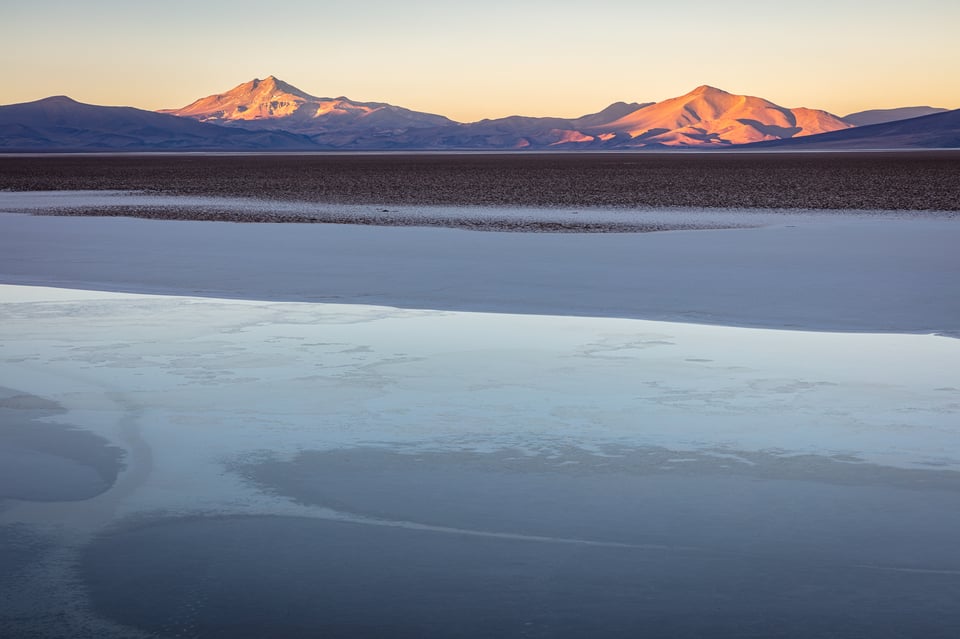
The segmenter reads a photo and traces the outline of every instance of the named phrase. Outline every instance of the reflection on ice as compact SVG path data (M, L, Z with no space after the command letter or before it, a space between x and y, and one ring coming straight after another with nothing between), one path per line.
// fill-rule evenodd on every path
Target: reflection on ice
M48 502L88 499L110 489L122 467L123 451L99 436L61 424L43 421L64 412L57 403L35 396L0 387L0 502L6 499Z
M953 533L960 524L955 506L960 482L960 340L931 335L811 333L619 319L407 310L378 306L241 301L0 286L0 375L17 386L0 396L0 411L28 411L39 426L30 442L62 456L51 472L71 462L109 473L121 447L126 467L106 493L67 503L31 503L8 491L0 507L0 539L16 539L33 553L15 585L0 579L0 593L10 602L0 623L79 627L98 637L188 633L217 637L261 636L268 629L325 628L335 634L364 622L371 637L389 626L408 636L523 636L532 627L545 636L627 636L640 628L661 636L741 636L743 626L799 637L829 634L847 612L861 636L894 636L908 628L947 638L960 622L952 605L960 594ZM45 488L36 466L10 467L0 477ZM98 446L68 455L56 442L67 428ZM72 565L77 558L84 589L73 589ZM885 617L891 600L914 602ZM49 532L40 545L28 532ZM40 591L50 609L36 611ZM53 608L73 611L56 619Z
M5 369L26 391L51 398L74 410L95 402L96 388L121 396L143 410L142 429L159 460L206 455L214 447L220 456L265 448L281 451L381 443L444 449L524 449L541 454L557 447L608 444L662 447L673 450L733 450L836 455L887 465L956 469L960 461L958 448L960 340L927 335L809 333L616 319L421 311L347 305L237 301L99 293L80 299L56 289L1 288Z

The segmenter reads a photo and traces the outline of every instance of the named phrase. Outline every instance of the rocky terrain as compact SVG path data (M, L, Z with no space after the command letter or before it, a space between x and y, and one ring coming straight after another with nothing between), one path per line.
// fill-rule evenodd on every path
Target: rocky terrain
M161 155L0 157L0 189L7 191L113 189L175 194L354 204L383 204L614 207L678 207L960 211L960 151L918 151L914 152L749 153L459 154Z

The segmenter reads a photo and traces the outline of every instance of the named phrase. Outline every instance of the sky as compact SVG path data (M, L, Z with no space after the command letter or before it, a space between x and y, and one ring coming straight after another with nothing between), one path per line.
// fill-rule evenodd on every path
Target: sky
M203 96L226 91L244 82L273 75L315 96L384 102L467 121L514 115L573 117L595 112L616 101L651 102L681 95L705 83L734 93L761 96L783 106L820 108L841 115L865 109L923 105L960 109L960 3L956 0L855 0L808 0L802 3L688 0L682 2L610 0L487 0L483 2L366 0L362 2L285 0L281 2L167 0L148 4L126 0L34 0L5 3L0 10L0 105L64 94L83 102L154 109L181 107Z

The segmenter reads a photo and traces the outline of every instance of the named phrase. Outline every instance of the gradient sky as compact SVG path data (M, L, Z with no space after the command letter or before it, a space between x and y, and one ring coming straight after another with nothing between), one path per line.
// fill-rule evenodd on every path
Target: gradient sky
M704 83L733 92L764 97L784 106L822 108L840 115L864 109L919 105L960 108L960 3L956 0L828 0L809 0L801 3L687 0L679 2L532 0L469 2L367 0L363 2L285 0L281 2L167 0L163 2L32 0L7 3L0 10L1 105L63 94L84 102L155 109L180 107L200 97L225 91L252 78L274 75L314 95L386 102L467 121L517 114L573 117L596 111L615 101L656 101L680 95Z

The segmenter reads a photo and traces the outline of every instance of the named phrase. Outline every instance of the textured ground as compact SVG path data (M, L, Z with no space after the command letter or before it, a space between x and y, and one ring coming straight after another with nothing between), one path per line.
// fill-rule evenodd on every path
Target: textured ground
M268 199L361 204L424 204L453 205L653 207L658 206L702 207L925 210L960 211L960 151L779 153L444 154L286 155L113 155L0 157L0 190L131 189L176 194L259 197Z

